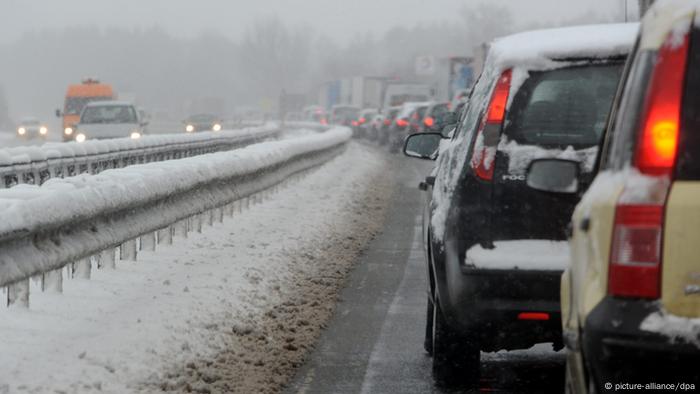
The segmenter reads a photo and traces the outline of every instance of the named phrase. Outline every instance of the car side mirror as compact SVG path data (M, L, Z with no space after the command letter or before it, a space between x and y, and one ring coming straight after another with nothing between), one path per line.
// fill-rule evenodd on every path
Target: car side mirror
M55 116L60 118L62 115L62 113L60 109L56 109L55 112Z
M428 160L436 160L439 152L440 141L444 138L440 133L420 133L407 136L404 146L404 153L406 156Z
M533 189L546 192L568 194L574 194L578 192L579 188L579 184L580 164L576 161L560 159L538 159L532 161L527 172L526 182L529 187Z

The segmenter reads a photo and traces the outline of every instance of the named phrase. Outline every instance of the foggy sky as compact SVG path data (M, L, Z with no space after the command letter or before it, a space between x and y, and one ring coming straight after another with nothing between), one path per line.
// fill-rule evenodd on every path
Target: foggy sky
M158 25L177 37L192 37L204 32L216 31L232 38L238 36L251 21L259 17L274 15L287 22L307 24L342 43L359 33L370 32L381 34L393 26L435 21L457 21L456 11L463 5L480 1L507 6L525 22L550 22L577 14L584 14L591 11L623 20L624 0L381 0L103 0L1 0L0 5L0 42L13 41L26 32L37 31L47 28L61 28L69 26L86 26L150 28ZM629 0L630 8L636 8L636 0Z

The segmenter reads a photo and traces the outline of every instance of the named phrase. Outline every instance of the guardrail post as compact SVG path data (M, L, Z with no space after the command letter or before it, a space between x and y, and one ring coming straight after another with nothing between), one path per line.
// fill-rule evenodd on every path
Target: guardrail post
M233 217L234 212L235 208L235 203L231 202L230 202L224 206L224 209L222 213L226 216L231 217Z
M185 238L187 238L188 226L189 219L185 219L178 221L174 226L174 236Z
M110 248L100 252L97 256L97 264L98 268L105 269L109 269L113 270L117 268L116 267L115 248Z
M213 226L215 219L215 209L211 209L204 213L206 220L207 224L209 227Z
M91 262L90 257L86 257L77 261L73 265L73 277L83 279L90 279L91 275Z
M25 308L29 308L29 287L30 283L29 278L21 281L11 284L7 287L7 305Z
M141 236L140 249L143 251L155 251L156 249L156 234L155 232L151 232L149 233Z
M224 210L226 206L222 207L219 207L215 209L216 218L215 218L218 223L223 223L224 219Z
M58 269L46 272L42 276L42 281L41 285L42 291L46 292L55 293L63 293L63 268Z
M137 261L137 244L135 239L129 240L121 244L120 249L120 260L125 261Z
M158 244L165 244L172 245L173 241L172 240L173 231L172 227L167 227L163 229L157 231Z

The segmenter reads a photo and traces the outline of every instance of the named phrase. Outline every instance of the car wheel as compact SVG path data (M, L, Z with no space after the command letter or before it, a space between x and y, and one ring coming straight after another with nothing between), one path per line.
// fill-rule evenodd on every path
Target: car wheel
M459 333L450 328L445 320L439 304L436 299L433 310L433 376L437 383L442 386L472 388L478 384L480 369L480 351L476 335L470 335Z
M424 344L424 348L430 357L433 355L433 330L434 304L429 295L427 298L427 306L425 334Z

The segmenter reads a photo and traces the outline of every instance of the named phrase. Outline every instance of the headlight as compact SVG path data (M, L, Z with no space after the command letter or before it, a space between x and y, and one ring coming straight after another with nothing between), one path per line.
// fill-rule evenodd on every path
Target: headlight
M217 124L219 123L215 124L214 124L212 128L214 132L215 131L220 131L222 128L221 124Z
M193 132L194 130L194 126L192 125L187 125L186 128L186 132Z
M74 131L73 128L70 127L66 127L64 130L64 134L68 136L72 135Z
M39 131L41 135L45 135L49 132L48 131L47 127L43 126L41 127L40 127Z
M80 133L76 135L75 139L78 143L82 143L83 142L86 140L86 136L84 134Z
M24 127L20 127L19 129L18 127L18 134L21 135L25 135L26 133L26 129Z
M141 134L138 132L132 132L130 136L131 139L137 139L141 138Z

